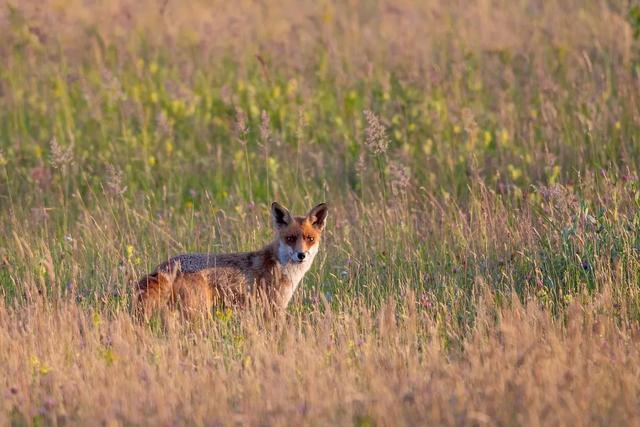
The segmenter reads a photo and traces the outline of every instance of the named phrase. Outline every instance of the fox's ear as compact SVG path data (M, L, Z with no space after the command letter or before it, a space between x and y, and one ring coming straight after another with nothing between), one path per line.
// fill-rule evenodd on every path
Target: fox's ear
M271 213L273 221L274 227L278 229L285 227L291 224L292 220L292 217L288 210L277 202L273 202L271 208Z
M321 230L324 228L325 222L328 212L328 205L325 203L321 203L311 209L307 216L314 227Z

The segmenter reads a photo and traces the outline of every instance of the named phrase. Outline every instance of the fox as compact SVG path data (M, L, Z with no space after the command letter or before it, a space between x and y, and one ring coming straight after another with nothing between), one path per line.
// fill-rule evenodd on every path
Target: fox
M252 301L263 301L270 307L280 311L285 311L304 276L311 266L318 252L328 213L328 204L322 203L315 206L304 216L294 216L281 204L273 202L271 206L271 217L275 235L273 241L256 251L223 254L189 253L175 256L160 264L150 273L142 278L136 285L136 313L146 320L156 311L162 309L179 310L187 317L210 313L213 307L244 307Z

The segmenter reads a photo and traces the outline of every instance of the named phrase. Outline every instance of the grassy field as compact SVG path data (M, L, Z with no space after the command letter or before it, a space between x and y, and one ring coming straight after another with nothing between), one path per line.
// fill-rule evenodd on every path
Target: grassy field
M640 418L640 7L623 0L477 0L466 2L402 0L134 1L29 0L0 3L0 368L0 424L29 425L638 425ZM217 310L206 324L190 325L168 317L143 325L131 317L134 282L170 255L190 251L228 252L258 248L272 238L268 208L275 199L299 213L324 200L332 206L321 251L284 318L267 322L251 312Z

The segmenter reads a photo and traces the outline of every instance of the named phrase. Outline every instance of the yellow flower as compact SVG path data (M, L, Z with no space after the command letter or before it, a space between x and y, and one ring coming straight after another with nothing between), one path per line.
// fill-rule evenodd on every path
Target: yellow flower
M246 368L250 367L252 363L252 359L251 356L247 355L243 360L243 367Z
M461 127L459 125L455 125L453 128L453 133L456 134L460 134L461 132Z
M40 364L40 362L37 356L33 355L32 355L29 360L30 363L32 367L37 368Z
M229 308L224 309L226 310L217 309L215 313L216 318L224 322L228 321L232 318L233 314L232 310Z
M297 91L298 87L298 83L296 79L290 79L287 84L287 86L286 91L288 96L290 96L294 95Z
M102 355L107 365L107 366L111 366L117 359L117 355L116 354L111 348L106 348L102 353Z
M522 177L522 173L521 169L517 168L510 164L510 165L507 166L507 168L510 174L512 180L515 181Z
M619 131L620 129L621 131L621 123L620 121L616 121L614 125L614 128Z
M151 74L156 74L158 71L159 67L157 63L155 62L153 62L149 64L149 70Z
M502 129L500 136L502 144L506 145L509 141L509 133L507 129Z
M559 165L554 165L552 168L551 173L549 177L549 183L552 185L556 183L559 176L560 176L561 168Z
M570 294L565 294L563 298L565 303L568 304L572 302L573 298L574 297Z
M127 245L126 250L126 255L127 259L131 259L131 258L133 255L135 249L133 245Z
M157 162L155 156L151 155L150 155L148 159L148 163L151 167L155 166Z
M99 313L95 312L92 315L92 322L95 327L97 327L101 322L101 317Z
M428 138L422 147L423 151L426 155L431 155L433 146L433 140L430 138Z
M485 145L489 145L492 141L493 138L491 132L487 131L484 131L483 136L483 138Z
M184 205L185 208L189 210L193 209L194 205L192 201L186 201Z
M53 369L45 363L41 362L38 357L34 355L35 356L31 356L29 361L34 373L40 373L41 375L45 375L49 373Z
M165 145L165 149L168 155L170 155L173 153L174 149L174 147L171 141L166 141Z
M523 198L523 192L521 188L519 187L515 187L513 191L514 197L519 200Z
M251 103L249 107L249 112L251 116L251 117L255 118L260 116L260 110L256 104L252 103Z

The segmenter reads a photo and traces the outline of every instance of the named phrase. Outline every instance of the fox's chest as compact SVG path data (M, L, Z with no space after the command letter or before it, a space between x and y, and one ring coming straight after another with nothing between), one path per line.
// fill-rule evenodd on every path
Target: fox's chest
M309 265L289 265L282 269L282 275L284 279L284 285L281 290L282 302L284 307L287 306L301 282L305 274L309 268Z

